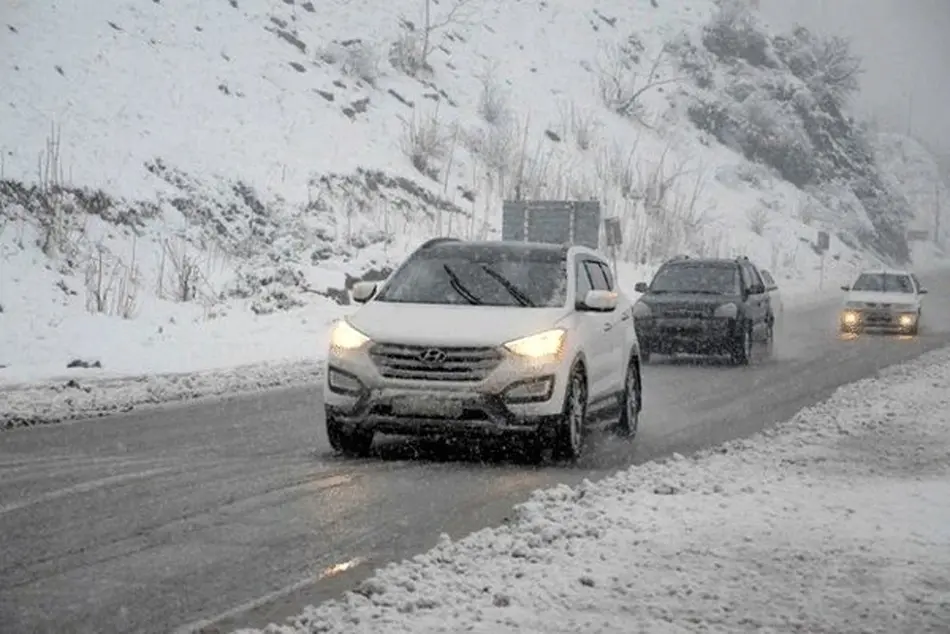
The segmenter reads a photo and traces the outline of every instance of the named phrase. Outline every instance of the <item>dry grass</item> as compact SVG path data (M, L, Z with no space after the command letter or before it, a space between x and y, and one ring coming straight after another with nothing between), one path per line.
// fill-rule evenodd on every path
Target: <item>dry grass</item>
M447 131L439 119L438 105L431 114L415 115L405 124L403 136L401 140L402 151L416 169L423 174L437 180L440 169L439 163L447 154L453 134Z

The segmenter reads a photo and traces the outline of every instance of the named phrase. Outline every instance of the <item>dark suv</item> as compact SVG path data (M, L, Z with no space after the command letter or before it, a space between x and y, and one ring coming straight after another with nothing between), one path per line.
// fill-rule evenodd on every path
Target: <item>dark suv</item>
M649 285L641 281L634 289L643 294L633 307L642 360L647 361L652 353L663 354L686 353L709 355L729 355L735 364L749 364L754 343L765 343L771 350L774 328L774 317L768 293L759 269L745 257L734 259L693 259L682 257L664 262Z

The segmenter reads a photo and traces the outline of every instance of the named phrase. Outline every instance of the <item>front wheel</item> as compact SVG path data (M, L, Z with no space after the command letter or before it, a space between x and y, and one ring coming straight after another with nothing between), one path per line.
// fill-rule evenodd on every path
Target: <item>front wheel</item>
M752 354L752 339L749 325L741 324L732 345L731 359L735 365L749 365Z
M337 452L349 457L367 457L370 453L374 436L373 432L360 431L356 429L348 431L344 429L342 425L331 417L327 415L326 422L327 433L330 446Z
M587 390L586 379L582 369L578 366L573 369L568 381L564 407L557 430L555 440L554 455L555 459L577 460L582 454L586 431L587 421Z
M640 412L642 407L642 398L641 377L635 362L631 360L628 364L626 372L624 392L621 401L621 409L618 427L619 435L632 439L636 436L638 429Z

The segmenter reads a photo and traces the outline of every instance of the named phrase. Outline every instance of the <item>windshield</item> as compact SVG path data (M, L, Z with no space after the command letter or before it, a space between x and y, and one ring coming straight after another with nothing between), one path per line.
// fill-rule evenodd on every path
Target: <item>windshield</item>
M435 254L419 254L396 273L378 296L376 301L408 303L443 304L527 307L550 307L563 306L566 300L566 263L562 253L549 251L529 251L505 252L498 250L486 251L481 255L444 253Z
M908 275L884 273L865 273L860 275L852 287L852 291L867 292L883 292L914 293L912 281Z
M652 293L693 293L716 294L739 294L740 290L738 274L738 269L733 266L678 265L665 267L658 272L649 288Z

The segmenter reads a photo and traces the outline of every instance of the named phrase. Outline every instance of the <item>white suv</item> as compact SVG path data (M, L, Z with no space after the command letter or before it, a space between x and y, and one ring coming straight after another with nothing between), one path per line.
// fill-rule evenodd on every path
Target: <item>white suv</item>
M324 385L326 426L331 447L347 455L368 455L375 432L403 435L520 436L539 458L544 447L552 447L556 458L575 459L581 454L589 422L613 412L619 432L631 438L636 433L642 404L640 360L630 301L616 290L610 267L597 252L583 247L513 242L467 242L437 237L416 250L383 285L362 281L352 289L353 300L364 305L332 329Z

